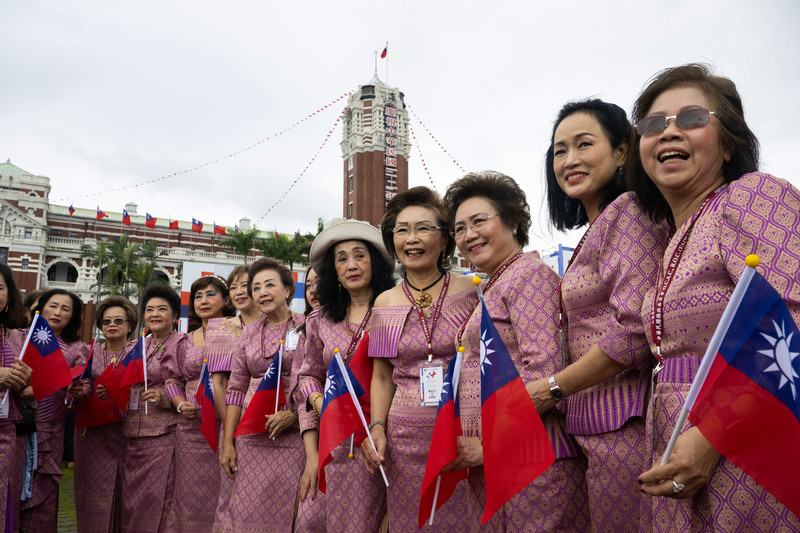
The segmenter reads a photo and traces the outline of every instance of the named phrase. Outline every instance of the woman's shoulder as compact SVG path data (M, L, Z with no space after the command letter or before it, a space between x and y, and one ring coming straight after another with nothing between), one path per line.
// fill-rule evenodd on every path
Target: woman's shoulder
M728 197L730 202L738 195L751 195L777 200L787 195L795 197L800 197L800 191L785 179L779 178L770 174L761 172L753 172L744 175L730 184Z
M399 284L379 294L374 303L374 308L378 308L402 306L411 306L410 302L402 289L402 284Z

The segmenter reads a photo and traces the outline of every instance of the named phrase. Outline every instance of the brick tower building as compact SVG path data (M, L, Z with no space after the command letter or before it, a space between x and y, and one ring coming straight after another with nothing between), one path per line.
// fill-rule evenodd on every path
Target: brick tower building
M408 131L408 114L404 101L404 95L399 89L391 87L380 80L376 73L371 81L361 86L349 99L343 122L343 137L341 143L343 158L343 218L367 221L378 227L383 215L386 203L397 193L408 189L408 161L410 150Z

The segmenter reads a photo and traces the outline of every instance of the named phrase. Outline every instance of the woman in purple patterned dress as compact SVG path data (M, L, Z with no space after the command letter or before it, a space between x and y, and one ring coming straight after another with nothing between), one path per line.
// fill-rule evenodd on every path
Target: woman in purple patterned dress
M641 319L642 300L646 291L654 285L667 228L665 223L655 224L644 213L634 194L625 192L622 170L628 152L631 127L624 110L615 105L594 99L568 103L561 109L555 122L546 160L548 203L551 223L560 231L588 226L570 261L561 283L561 321L566 342L562 356L568 365L551 377L538 380L528 387L537 409L543 413L553 408L560 397L566 397L566 429L575 439L588 459L587 478L592 527L596 531L638 531L643 498L636 478L642 471L646 453L645 420L652 359Z
M294 295L294 282L291 271L281 262L271 258L261 258L250 266L249 293L263 314L262 318L246 327L239 340L239 351L235 354L226 397L227 404L224 439L220 459L223 470L233 482L230 510L234 531L292 531L297 490L305 459L299 429L297 413L291 409L291 402L282 405L276 413L265 418L264 432L233 437L242 417L243 407L245 412L260 382L283 345L281 368L282 387L288 389L294 355L299 337L296 330L303 322L303 315L291 311L289 305Z
M652 79L636 101L633 114L637 131L632 144L630 182L650 216L670 223L675 229L665 250L659 280L644 300L643 317L645 324L652 324L659 336L646 329L652 352L663 360L663 368L657 373L648 416L652 463L656 465L639 477L644 492L652 495L652 524L655 531L799 531L800 521L785 506L714 449L698 429L687 422L666 465L659 464L698 367L736 283L744 270L746 255L757 254L761 257L760 273L781 294L796 323L800 323L800 279L797 266L800 247L800 192L786 181L758 172L758 141L745 122L741 99L732 80L712 74L708 66L692 64L663 70ZM653 307L654 299L663 298L663 306ZM776 388L781 373L774 374Z
M123 433L123 421L76 430L74 437L75 463L74 480L75 502L78 530L82 532L117 532L121 531L122 476L127 447L127 441ZM96 324L105 339L104 343L94 343L92 359L92 381L96 380L109 366L116 366L132 346L129 340L135 331L138 319L136 309L128 299L118 296L110 296L98 304ZM117 409L105 394L105 386L101 384L96 386L97 397L109 403L111 409ZM76 402L76 409L80 409L81 398Z
M222 448L224 437L224 423L226 412L225 397L232 367L233 355L237 352L238 342L244 327L255 322L263 316L248 293L249 266L238 266L230 273L226 283L229 289L229 297L239 316L209 319L206 327L204 355L208 362L208 367L211 374L215 405L220 422L220 437L218 451ZM232 531L232 524L229 507L233 483L219 467L220 488L213 529L213 533L228 533Z
M497 172L469 173L449 187L444 199L456 243L464 257L490 278L482 288L487 309L525 384L550 376L563 366L557 338L558 298L557 288L559 281L557 274L541 260L537 252L521 253L528 240L530 213L524 192L512 178ZM490 530L583 531L589 527L586 483L584 476L586 462L574 440L566 432L563 414L552 408L541 416L553 446L556 461L529 485L506 503L485 527ZM475 505L481 510L485 501L480 413L480 331L481 309L478 305L455 340L465 349L458 390L464 436L459 438L459 455L452 466L456 470L468 467Z
M384 248L379 230L363 221L346 220L329 226L314 239L309 259L320 279L317 291L321 307L313 311L307 319L303 361L299 376L299 385L305 407L300 407L300 419L307 459L300 490L300 498L317 492L317 482L319 413L323 403L323 389L328 369L337 348L347 364L368 324L375 298L382 292L392 287L394 262ZM327 484L326 499L326 518L328 531L378 531L386 511L386 487L380 474L369 474L360 463L361 451L356 442L350 458L351 438L332 451L332 462L325 467Z
M20 530L27 532L46 532L55 531L57 522L58 498L64 442L64 427L66 416L65 400L67 392L67 387L52 394L39 402L35 409L38 467L33 475L33 486L31 496L22 502L20 517ZM85 358L89 349L80 339L78 334L81 324L82 303L76 295L63 289L53 289L43 294L38 303L36 309L47 322L56 336L69 366L73 367ZM30 386L23 394L23 399L27 401L33 400L33 394Z
M209 275L196 280L191 284L189 302L189 318L201 325L187 336L186 350L179 353L178 365L181 378L167 380L166 389L172 403L182 416L177 426L175 450L176 458L174 504L172 508L173 514L169 521L175 523L181 533L210 532L214 523L220 488L220 469L218 456L211 448L200 430L202 421L201 410L195 399L204 362L205 335L209 320L235 314L230 301L226 282L221 278Z
M144 383L131 386L123 432L128 440L128 454L125 462L123 478L123 531L133 533L157 533L177 531L177 525L170 522L169 518L174 501L175 481L175 435L178 422L182 417L175 409L166 391L167 380L181 379L178 363L187 347L186 335L172 328L180 315L181 305L180 297L174 289L162 284L150 284L141 297L139 305L143 312L143 321L149 332L145 343L147 382L148 388L144 391Z
M26 442L25 436L17 434L15 422L22 420L19 408L21 392L30 384L32 372L29 366L17 359L24 337L19 328L25 324L25 316L20 293L15 284L11 270L3 263L0 267L0 471L5 473L5 482L0 482L0 531L19 532L19 495L22 491L22 465L24 461ZM8 510L9 494L13 495L10 499L12 508Z
M449 362L455 354L453 340L459 327L468 318L479 300L470 276L450 276L448 270L455 248L455 241L449 233L441 200L435 192L425 187L416 187L398 194L388 204L381 224L383 243L403 267L403 282L377 297L370 324L370 356L374 358L371 397L372 436L378 451L377 458L367 440L361 447L369 471L374 473L380 464L385 464L390 484L387 490L387 510L390 529L398 531L412 531L418 528L418 512L421 489L439 401L439 395L428 390L424 398L421 393L421 373L443 376ZM453 495L435 515L435 527L424 525L423 530L467 531L477 524L475 510L469 504L467 483L460 483Z

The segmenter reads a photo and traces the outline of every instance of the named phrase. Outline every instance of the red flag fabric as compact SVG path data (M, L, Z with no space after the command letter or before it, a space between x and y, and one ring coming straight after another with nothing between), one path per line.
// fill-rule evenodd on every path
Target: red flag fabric
M386 58L388 53L388 42L386 46L383 50L380 56L382 58Z
M338 352L329 365L325 384L322 409L320 415L318 476L319 488L322 493L326 493L326 481L323 467L332 461L331 453L339 444L364 427L337 360ZM363 396L365 392L353 375L351 369L347 369L357 397Z
M96 391L92 391L92 393L86 398L81 399L76 405L74 414L75 418L75 426L80 429L118 422L122 420L120 411L113 401L109 400L102 400L97 397Z
M213 452L217 452L219 438L218 431L218 426L213 394L213 388L207 365L207 361L204 361L200 377L199 385L195 395L196 404L201 407L201 425L200 430L210 446Z
M486 502L481 524L486 523L510 499L526 487L552 464L555 458L551 441L510 356L488 313L482 298L480 354L481 380L481 422L483 445Z
M179 221L175 220L177 221L170 221L169 224L169 229L171 230L175 229L179 229Z
M234 434L234 438L238 436L265 432L266 417L275 413L276 399L277 395L279 405L284 405L286 401L284 387L279 368L282 362L282 353L280 349L275 355L272 362L268 368L242 417Z
M365 332L350 360L348 367L353 377L359 384L363 393L357 396L364 415L368 425L371 421L370 414L370 385L372 380L373 366L373 360L368 356L369 336L368 332ZM360 446L363 441L367 437L366 431L362 426L355 433L354 442L354 446Z
M146 213L146 219L145 223L146 227L153 229L155 229L156 225L157 219L156 217L152 217L149 213Z
M145 378L144 371L144 363L145 337L141 336L134 347L130 351L121 361L118 366L125 367L124 374L120 382L120 386L130 385L144 382Z
M126 209L123 209L122 223L127 226L131 227L131 221L130 216L127 211Z
M216 223L214 223L213 228L213 233L216 234L227 235L225 227L216 225Z
M122 380L127 369L121 365L109 365L99 377L95 381L94 387L101 385L105 387L107 395L114 405L124 413L126 412L131 386L129 385L121 385Z
M452 495L458 482L468 478L468 468L459 471L442 473L442 468L457 458L457 437L462 435L457 393L458 382L461 364L461 353L452 357L444 378L437 414L427 460L420 498L418 517L419 529L432 516L435 497L437 510L446 503Z
M203 223L200 221L196 219L192 218L192 224L191 231L195 231L199 233L203 232L202 231Z
M789 449L800 441L800 400L797 389L800 351L800 332L782 297L752 266L747 266L719 323L721 343L706 353L684 406L689 412L689 419L718 451L800 518L800 493L797 489L797 480L800 475L800 457ZM693 394L697 387L699 391L695 400ZM712 343L718 338L715 332Z
M108 215L101 210L100 209L98 205L97 209L96 220L100 220L105 217L108 217Z
M46 320L36 313L31 328L29 340L21 359L33 370L31 385L36 400L41 401L51 394L73 383L71 372L57 339Z
M71 204L68 209L70 217L71 215L72 217L75 211L73 204Z

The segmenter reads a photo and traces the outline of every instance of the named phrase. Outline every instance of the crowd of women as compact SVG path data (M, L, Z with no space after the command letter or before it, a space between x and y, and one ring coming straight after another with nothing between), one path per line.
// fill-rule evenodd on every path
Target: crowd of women
M151 285L138 300L144 329L148 386L133 385L124 420L75 432L75 492L79 531L182 531L415 531L423 478L438 405L425 381L433 369L442 372L457 351L464 351L457 392L463 433L457 442L457 458L444 469L468 473L425 531L799 531L799 518L713 448L697 428L687 423L668 461L659 464L697 368L749 254L763 258L759 270L784 299L796 323L800 323L800 192L784 180L758 172L758 141L748 127L736 85L699 64L664 70L651 79L634 104L632 122L619 106L594 99L567 103L556 116L545 166L549 220L557 230L587 228L561 278L528 246L531 217L524 191L514 179L499 172L472 172L451 184L442 198L426 187L415 187L389 200L380 229L353 219L328 226L311 245L304 315L290 310L295 285L290 269L268 257L234 270L227 280L205 275L192 284L188 310L198 328L187 335L174 330L181 306L179 294L165 285ZM7 473L0 518L20 532L55 531L66 397L79 406L91 389L85 379L35 404L30 389L31 369L17 358L25 337L23 306L10 269L0 265L0 391L5 409L0 415L0 470ZM488 311L542 420L556 457L554 463L481 526L485 497L481 421L480 326L482 311L471 277L449 273L456 247L484 278L480 288ZM369 436L360 447L349 438L335 449L325 471L327 493L318 490L319 432L328 368L337 352L348 365L366 331L373 372L369 390ZM105 341L93 346L94 379L131 349L139 317L131 301L111 296L97 306L97 325ZM81 300L64 290L42 293L34 307L51 326L71 367L85 362L89 350L78 338ZM264 432L233 437L264 375L279 353L286 403L264 419ZM219 451L214 453L200 432L200 408L194 400L204 360L209 366L220 430ZM34 473L24 469L34 454L39 460ZM108 398L99 384L97 397Z

